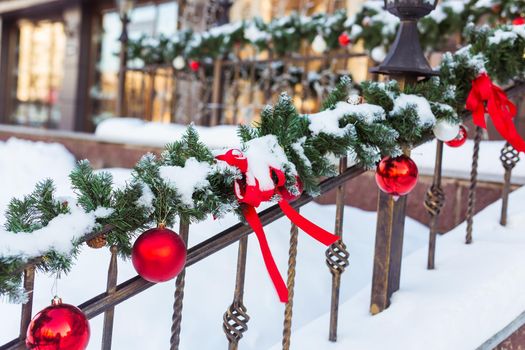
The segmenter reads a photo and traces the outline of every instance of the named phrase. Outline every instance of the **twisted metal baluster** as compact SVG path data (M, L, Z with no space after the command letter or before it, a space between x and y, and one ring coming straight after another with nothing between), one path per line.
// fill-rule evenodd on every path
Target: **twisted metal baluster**
M174 300L173 311L171 332L170 345L170 350L179 350L182 315L184 293L185 281L185 268L179 274L176 279L176 288L174 296L175 302ZM189 229L189 224L185 220L181 220L179 234L181 238L187 246L188 241Z
M283 350L290 350L291 333L291 329L293 312L293 308L294 286L295 282L297 249L298 241L298 227L292 223L290 233L290 244L289 251L288 268L287 285L289 296L288 301L285 306L284 320L283 331L283 341L282 339Z
M341 238L327 249L325 253L326 259L326 263L332 275L332 290L330 316L329 340L333 342L337 341L337 333L338 313L341 275L349 264L349 254L345 245L342 239L343 230L344 198L345 187L344 184L337 188L336 197L336 207L335 230L335 234ZM347 159L345 157L340 159L339 172L342 173L347 169Z
M471 173L469 190L468 197L467 220L467 228L466 239L465 243L468 244L472 243L473 219L475 208L476 191L477 183L477 177L478 173L477 170L478 166L479 150L482 133L482 129L477 125L475 133L474 146L472 162L472 168Z
M35 266L30 266L24 270L23 279L23 286L24 290L28 297L27 302L22 305L21 311L20 334L19 338L22 340L26 338L26 334L32 317L34 282L35 278Z
M101 350L110 350L112 346L112 339L114 319L114 314L115 308L113 307L104 312L104 320L102 342ZM106 293L111 294L116 291L118 268L117 256L118 250L117 246L113 245L110 249L111 254L110 263L108 268L107 287Z
M445 201L445 196L441 186L442 161L443 153L443 142L438 140L437 143L435 167L433 178L433 182L426 194L424 205L427 211L431 215L429 238L428 258L427 267L429 269L434 269L435 265L435 258L436 236L437 235L436 228L438 217Z
M502 206L500 222L501 226L506 226L507 222L508 206L508 202L510 190L510 185L512 170L520 160L519 156L519 152L514 149L507 141L501 151L500 159L502 163L505 170L504 176L504 180L502 192ZM523 99L520 99L517 104L517 108L518 114L522 109ZM515 124L516 128L520 119L517 116L515 119Z
M238 343L243 336L243 333L249 329L247 324L250 318L243 303L244 288L246 267L246 258L247 252L248 236L243 236L239 241L237 268L236 277L236 282L233 301L232 303L223 316L223 331L224 331L229 343L228 350L238 350Z
M505 170L504 177L504 181L502 191L502 205L500 223L502 226L506 226L507 222L508 201L510 190L510 185L512 170L520 160L519 156L519 152L512 147L507 141L501 151L500 159Z

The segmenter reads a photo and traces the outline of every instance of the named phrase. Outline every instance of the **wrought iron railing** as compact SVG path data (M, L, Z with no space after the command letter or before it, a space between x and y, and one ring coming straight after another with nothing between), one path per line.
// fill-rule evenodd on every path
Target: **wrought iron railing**
M441 176L443 156L443 141L437 141L436 159L432 185L427 192L424 204L427 211L431 217L428 256L428 269L433 269L435 266L435 257L437 228L437 223L441 209L445 201L445 196L441 184ZM470 178L470 184L468 194L468 203L466 217L467 226L466 231L465 243L468 244L472 243L473 237L473 226L474 216L476 212L476 192L478 172L478 164L482 131L481 127L475 127L474 145ZM501 151L500 159L504 169L504 177L502 185L502 206L500 224L504 227L507 223L508 197L510 192L511 176L512 170L519 160L519 154L512 146L506 143ZM525 95L525 83L521 82L505 90L507 94L516 103L518 112L521 113ZM515 119L517 122L520 118L519 114Z
M390 196L380 192L378 204L378 218L376 232L376 244L374 256L374 269L370 310L372 314L379 313L389 306L391 296L399 287L406 200L406 196L400 198L396 201ZM244 333L248 330L249 316L249 306L243 303L248 237L253 232L248 225L239 223L188 249L187 268L233 244L238 243L238 257L233 299L222 318L223 328L230 349L237 349ZM326 250L326 262L332 277L332 289L329 330L329 341L337 341L338 312L341 275L349 264L349 255L342 237L345 184L365 172L362 168L354 166L347 168L347 158L341 158L338 176L324 180L319 187L322 194L336 189L335 233L342 238ZM104 313L102 349L107 350L111 349L115 306L155 285L137 276L117 285L117 247L110 247L111 257L108 270L106 291L82 303L79 307L89 320ZM437 142L436 164L433 182L425 201L426 207L431 216L428 268L433 268L436 244L436 223L445 200L441 186L441 171L443 143ZM0 347L0 350L23 349L25 336L32 314L32 308L35 271L34 260L29 262L18 272L23 273L24 281L23 285L29 296L28 302L22 305L20 331L18 337ZM289 349L293 314L293 302L298 233L297 227L291 224L287 282L290 297L284 312L283 339L283 349ZM183 306L186 269L176 277L171 332L170 349L179 349L181 325L183 321ZM505 171L503 190L502 224L506 224L506 215L512 168L520 158L507 144L502 151L502 160ZM475 210L475 196L477 176L477 160L479 153L475 151L473 157L473 164L469 200L467 243L472 242L472 223ZM279 206L275 205L261 212L260 217L261 223L265 226L284 216ZM519 84L507 90L508 96L522 103L525 84ZM191 232L191 225L181 221L179 231L182 238L186 243ZM291 204L297 210L314 199L304 194ZM112 227L104 227L101 231L85 236L86 241L107 234ZM479 151L481 134L477 131L474 148ZM221 315L217 315L218 323Z
M140 68L127 68L126 79L126 92L122 109L126 116L150 120L187 124L191 122L203 125L236 124L243 122L249 124L258 113L267 103L271 103L283 91L287 91L301 113L309 113L316 109L320 102L337 82L340 75L352 73L353 69L349 68L352 62L367 57L365 53L351 53L343 51L329 53L323 56L314 56L306 54L300 54L284 57L274 57L270 51L265 59L258 56L243 58L238 54L235 59L218 59L208 62L203 62L196 72L175 70L172 66L148 66ZM361 73L366 61L356 67Z

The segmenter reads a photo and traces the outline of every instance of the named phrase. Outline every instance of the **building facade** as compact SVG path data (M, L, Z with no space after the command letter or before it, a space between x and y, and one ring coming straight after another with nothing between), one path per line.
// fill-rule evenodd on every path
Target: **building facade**
M1 35L0 68L0 123L78 131L92 131L97 119L115 114L117 96L119 63L118 54L120 47L119 39L122 27L115 0L5 0L0 2ZM313 0L296 0L292 1L272 0L259 1L237 0L230 4L223 0L152 1L138 0L130 18L129 36L164 34L174 34L178 27L189 27L201 29L214 25L219 18L224 22L224 15L214 13L215 19L209 19L210 7L229 9L226 17L233 21L258 15L267 20L298 10L308 14L316 12L332 11L336 8L356 8L356 1L336 0L329 1Z

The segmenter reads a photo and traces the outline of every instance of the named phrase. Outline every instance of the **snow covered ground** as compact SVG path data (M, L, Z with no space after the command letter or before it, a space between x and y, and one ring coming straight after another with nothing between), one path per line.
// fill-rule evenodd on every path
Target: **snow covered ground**
M525 220L522 209L525 202L525 188L511 194L508 228L498 226L499 202L492 205L476 216L473 245L463 245L464 224L438 240L436 271L426 271L426 254L427 228L407 218L401 290L394 295L392 306L380 315L370 316L368 312L376 214L346 207L344 227L345 239L350 251L350 267L342 276L339 341L335 345L327 341L330 288L330 275L324 261L324 248L305 235L300 234L293 325L292 348L304 350L316 349L473 349L511 321L525 309L525 254L525 236L521 233ZM221 327L222 315L231 302L234 286L237 245L233 245L188 268L181 340L181 349L215 350L225 347L226 340ZM12 140L0 144L0 178L3 185L0 194L0 208L4 208L9 198L29 192L36 181L44 177L55 178L60 194L70 195L67 174L75 162L61 146ZM174 285L173 281L154 286L145 292L117 306L113 341L115 349L165 349L169 344ZM252 235L249 240L245 301L250 317L249 330L242 342L242 349L280 349L284 305L280 304L265 270L255 239ZM72 272L58 282L58 289L65 302L78 304L103 291L109 255L106 249L94 250L85 247ZM282 219L267 227L268 239L282 273L286 274L289 221ZM17 336L20 306L0 303L0 345ZM236 221L232 215L220 220L208 220L192 226L190 230L190 247L228 227ZM304 215L327 229L333 229L335 207L309 204L302 211ZM47 306L52 296L53 278L37 274L34 311ZM102 320L100 316L91 320L92 336L89 349L100 348ZM119 283L133 276L135 272L129 261L121 261L119 267ZM129 176L129 169L111 169L119 184Z
M523 210L525 202L525 187L511 194L508 227L502 228L498 223L501 205L499 201L486 208L474 218L474 244L464 245L465 225L461 225L437 241L436 271L425 270L426 246L405 257L403 262L401 288L394 296L390 308L376 317L368 314L369 287L365 287L340 307L340 323L339 342L333 345L326 341L327 313L293 333L292 349L368 349L426 349L474 349L509 323L525 310L525 236L523 232L525 217ZM281 348L276 344L272 350Z

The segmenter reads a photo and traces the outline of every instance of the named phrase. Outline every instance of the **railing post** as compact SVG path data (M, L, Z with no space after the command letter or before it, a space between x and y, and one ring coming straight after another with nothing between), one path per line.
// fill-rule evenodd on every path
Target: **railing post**
M222 59L218 58L214 60L213 71L213 83L212 92L211 115L210 126L214 126L219 124L221 118L221 114L223 95L222 72Z
M343 229L344 209L345 203L344 199L345 195L345 183L344 183L336 188L336 206L335 229L335 234L341 238L329 247L325 252L326 262L332 276L332 289L330 315L329 336L329 340L334 343L337 339L337 331L338 317L339 299L341 279L341 275L345 270L349 263L349 254L342 238L343 234ZM340 159L339 170L340 175L347 169L347 158L345 157Z
M391 196L379 190L375 249L370 312L374 314L380 313L390 305L390 298L394 292L399 290L401 266L405 216L406 204L407 196L400 197L396 200Z
M511 180L512 170L520 160L519 156L519 152L512 147L507 141L501 151L500 159L505 170L504 177L504 181L502 191L502 206L500 222L501 226L506 226L507 222L508 202L510 190L510 184ZM524 100L521 98L517 104L517 109L518 113L521 112ZM519 119L519 115L515 119L515 123L517 126Z
M170 344L170 350L179 350L182 317L183 301L184 296L185 278L185 273L186 269L183 269L179 274L176 279L176 288L174 296L174 300L172 322ZM180 237L187 246L189 233L189 224L185 220L181 219L179 233Z
M429 241L428 254L427 269L434 269L435 265L435 254L437 229L436 228L439 215L445 200L445 196L441 186L442 161L443 155L443 141L437 140L437 144L435 165L432 185L427 192L425 198L424 205L431 218L430 224Z
M404 226L406 213L407 195L396 198L379 190L378 201L377 220L375 246L371 298L370 311L373 315L377 314L389 307L392 294L398 290L400 286L400 280L402 256L404 233ZM416 82L416 76L398 76L397 79L402 92L406 84ZM409 156L410 151L405 148L404 153Z
M233 105L232 118L232 125L238 125L239 104L238 100L241 94L240 90L241 70L241 60L238 47L235 50L235 59L237 64L234 65L234 69L232 90L232 101ZM224 114L224 109L223 112Z
M285 306L284 320L283 327L283 341L282 339L283 350L290 350L291 332L293 309L294 287L295 283L296 265L297 250L298 240L298 227L292 223L290 233L290 239L289 256L288 263L287 286L289 295L289 299Z
M150 88L149 95L149 104L147 113L144 117L148 119L149 121L153 121L154 119L154 107L156 95L156 67L151 67L149 71Z
M121 44L119 55L119 71L118 76L117 95L117 99L116 114L119 118L126 115L126 75L127 61L128 39L128 23L130 21L126 13L120 18L122 25L122 31L119 40Z
M118 269L118 263L117 256L118 250L117 246L113 245L110 249L111 253L111 257L109 266L108 271L107 284L107 288L106 293L109 295L113 294L116 290ZM104 320L102 340L102 350L110 350L112 346L112 339L114 319L114 314L115 308L111 306L104 314Z
M243 303L244 288L246 267L248 236L244 235L239 241L238 258L237 265L236 282L233 301L223 316L223 331L224 331L229 343L228 348L230 350L238 350L238 343L248 329L248 325L247 324L250 318Z
M197 117L200 121L200 124L203 125L209 126L210 122L211 114L208 108L209 103L211 98L210 92L211 88L208 84L208 80L206 76L205 70L205 66L203 64L198 70L198 79L199 93L198 102ZM195 119L192 120L195 122Z
M303 73L301 77L301 86L302 84L301 93L302 91L301 98L300 113L310 113L311 111L305 109L305 101L308 99L310 86L309 87L308 74L309 52L310 48L306 46L304 50L304 55L303 53L304 58L303 65Z
M478 164L480 143L482 134L482 128L476 125L473 154L472 163L470 182L468 197L467 217L466 218L467 223L466 234L466 238L465 243L468 244L472 243L473 219L475 212L476 188L477 186Z
M32 315L34 283L35 275L35 266L30 266L24 270L23 279L23 287L28 296L28 299L26 303L22 305L21 313L20 332L19 340L24 340L26 337L27 330L31 321Z
M272 66L274 54L272 49L268 49L268 76L266 80L266 84L264 94L264 98L267 103L270 103L272 98L272 84L273 70Z

